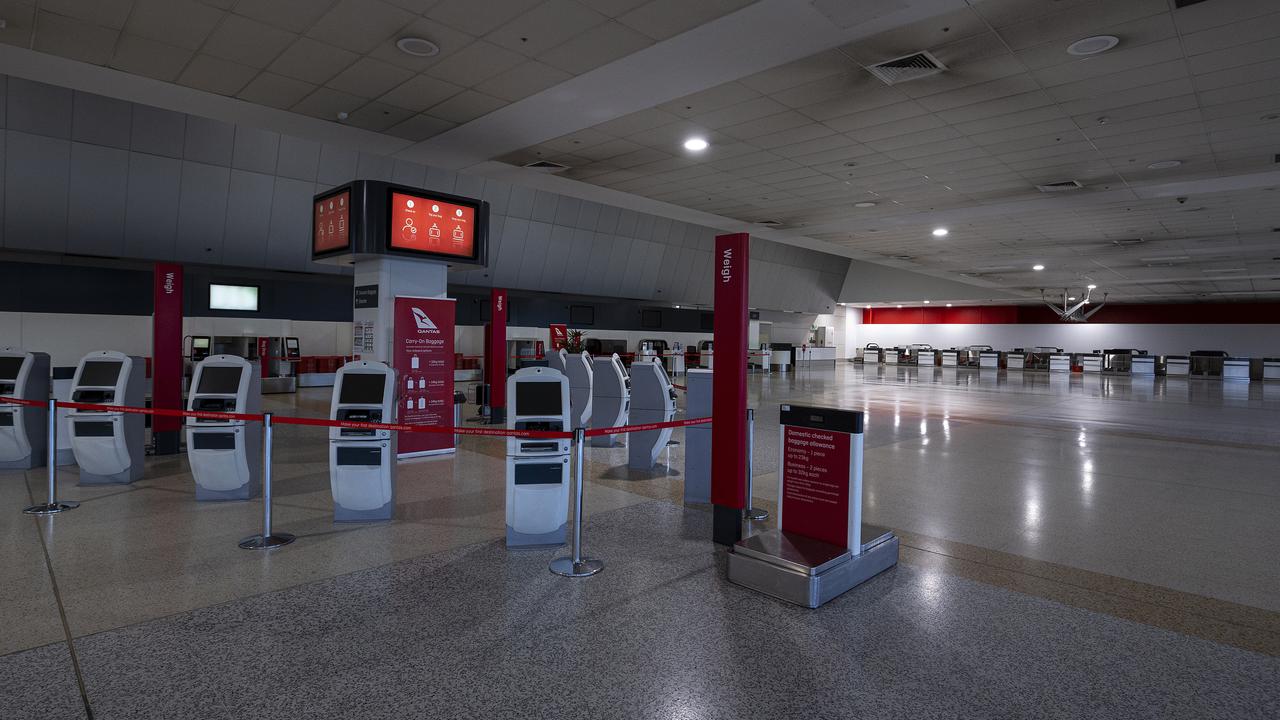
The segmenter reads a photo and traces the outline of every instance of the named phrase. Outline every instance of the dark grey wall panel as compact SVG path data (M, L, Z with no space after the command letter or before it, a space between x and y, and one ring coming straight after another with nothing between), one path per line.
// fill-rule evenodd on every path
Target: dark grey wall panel
M310 234L312 201L316 185L312 182L276 177L274 186L271 219L264 265L275 269L304 270L310 265L310 246L305 241Z
M70 161L67 252L117 257L125 254L124 235L130 155L127 150L84 143L72 142Z
M516 185L511 187L508 206L506 214L510 217L528 219L532 218L535 190L525 187Z
M179 204L178 225L175 257L176 261L215 264L222 263L223 242L229 187L230 168L191 162L184 162L182 170L182 190Z
M183 156L186 160L225 167L231 165L233 153L235 130L235 126L222 122L188 115L187 121Z
M7 87L7 129L69 140L71 133L73 98L72 90L17 78L10 78Z
M552 227L550 240L548 244L538 283L534 287L538 288L547 287L564 287L569 255L573 245L574 228L557 225Z
M454 193L461 196L472 198L481 198L484 192L485 182L483 178L477 176L465 175L457 175L455 180Z
M133 152L130 162L129 183L125 230L125 254L130 257L145 258L156 260L169 260L173 258L177 225L177 213L180 196L182 163L175 159Z
M131 149L138 152L177 158L184 157L186 115L179 113L148 106L134 104L131 132Z
M523 253L515 285L521 288L535 288L539 286L542 278L545 265L547 250L551 235L552 225L544 222L533 221L529 225L529 229L524 242Z
M361 179L372 180L393 181L394 173L394 162L392 158L361 152L359 156L356 176Z
M573 227L577 220L581 203L580 199L564 196L560 196L556 206L555 216L552 222L557 225Z
M7 97L8 77L0 74L0 128L7 127L6 123Z
M594 234L590 255L585 274L581 279L581 292L589 294L599 294L604 292L607 285L606 274L612 249L612 235L598 232Z
M232 166L236 169L274 175L277 161L280 135L276 133L238 125L235 134Z
M499 180L487 179L484 182L484 190L481 198L490 203L491 215L507 215L509 199L512 189L510 184Z
M266 249L269 232L274 191L274 176L237 170L231 170L230 175L223 252L223 263L248 267L263 267L266 255Z
M395 159L393 169L392 182L415 187L423 187L426 182L427 167L421 164L399 159Z
M617 227L614 234L627 237L634 237L638 220L638 214L632 210L624 209L620 211Z
M506 220L496 258L491 254L490 266L494 284L499 287L514 287L517 280L520 264L523 258L523 249L530 225L530 221L509 216Z
M602 207L595 230L598 234L602 233L607 235L611 235L616 231L618 220L619 208L607 205Z
M424 186L427 189L443 193L455 193L457 174L453 171L428 166L426 182Z
M131 146L132 104L124 101L84 92L75 92L73 101L72 140L127 150Z
M275 171L277 175L314 183L317 176L321 144L313 141L287 136L281 136L277 166Z
M589 201L583 201L580 204L579 213L573 227L593 232L598 222L601 209L601 204Z
M331 145L324 145L321 150L317 178L317 182L325 189L348 182L356 178L357 167L359 155L357 151L338 147Z
M4 243L6 248L65 252L69 182L70 140L34 135L8 130L6 134L5 168L6 180L4 190L6 212L5 219Z

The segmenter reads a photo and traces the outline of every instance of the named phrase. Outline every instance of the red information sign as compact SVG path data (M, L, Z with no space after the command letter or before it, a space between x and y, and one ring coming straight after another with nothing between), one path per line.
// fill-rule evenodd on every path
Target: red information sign
M842 547L850 547L853 518L851 498L851 434L815 428L783 425L780 496L782 531L815 538Z
M549 324L550 336L550 346L553 352L563 348L567 348L568 344L568 329L566 324Z
M400 424L446 427L453 425L455 304L452 299L396 297L394 308L394 342L392 362L400 387L398 394ZM399 436L398 455L404 457L444 452L454 449L453 435L445 433L406 433Z
M399 192L391 192L391 217L389 230L390 248L464 258L472 258L475 251L475 208Z
M350 191L344 191L322 198L314 203L313 218L313 253L317 254L350 248Z

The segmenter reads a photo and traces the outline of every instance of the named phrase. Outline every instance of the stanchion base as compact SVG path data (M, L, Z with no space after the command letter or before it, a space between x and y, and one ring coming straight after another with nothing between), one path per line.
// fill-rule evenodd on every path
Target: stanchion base
M748 507L744 512L745 519L752 521L759 521L768 519L769 515L769 512L760 508Z
M80 503L76 501L57 501L51 504L41 504L28 507L23 510L23 514L36 515L47 515L61 512L79 507Z
M601 571L605 565L602 560L586 558L574 562L573 558L567 556L554 559L549 566L550 571L555 574L568 577L585 577L593 575Z
M297 537L287 533L280 533L267 536L257 535L242 540L239 544L240 549L271 549L292 543Z

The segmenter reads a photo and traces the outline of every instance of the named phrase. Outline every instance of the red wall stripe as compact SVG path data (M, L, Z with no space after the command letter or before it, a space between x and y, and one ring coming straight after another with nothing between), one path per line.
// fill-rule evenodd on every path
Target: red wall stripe
M1125 305L1109 303L1090 319L1090 323L1169 324L1280 324L1280 303L1226 303L1150 304ZM1061 322L1051 309L1042 305L1005 305L999 306L874 308L863 311L863 324L1050 324Z

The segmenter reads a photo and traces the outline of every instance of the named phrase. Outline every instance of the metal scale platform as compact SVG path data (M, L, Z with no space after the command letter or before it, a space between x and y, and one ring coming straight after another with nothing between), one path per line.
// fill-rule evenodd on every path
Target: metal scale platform
M774 529L737 541L728 557L728 580L782 600L810 608L816 608L897 564L899 556L899 540L892 532L884 528L861 524L861 552L855 556L849 549L807 537Z

